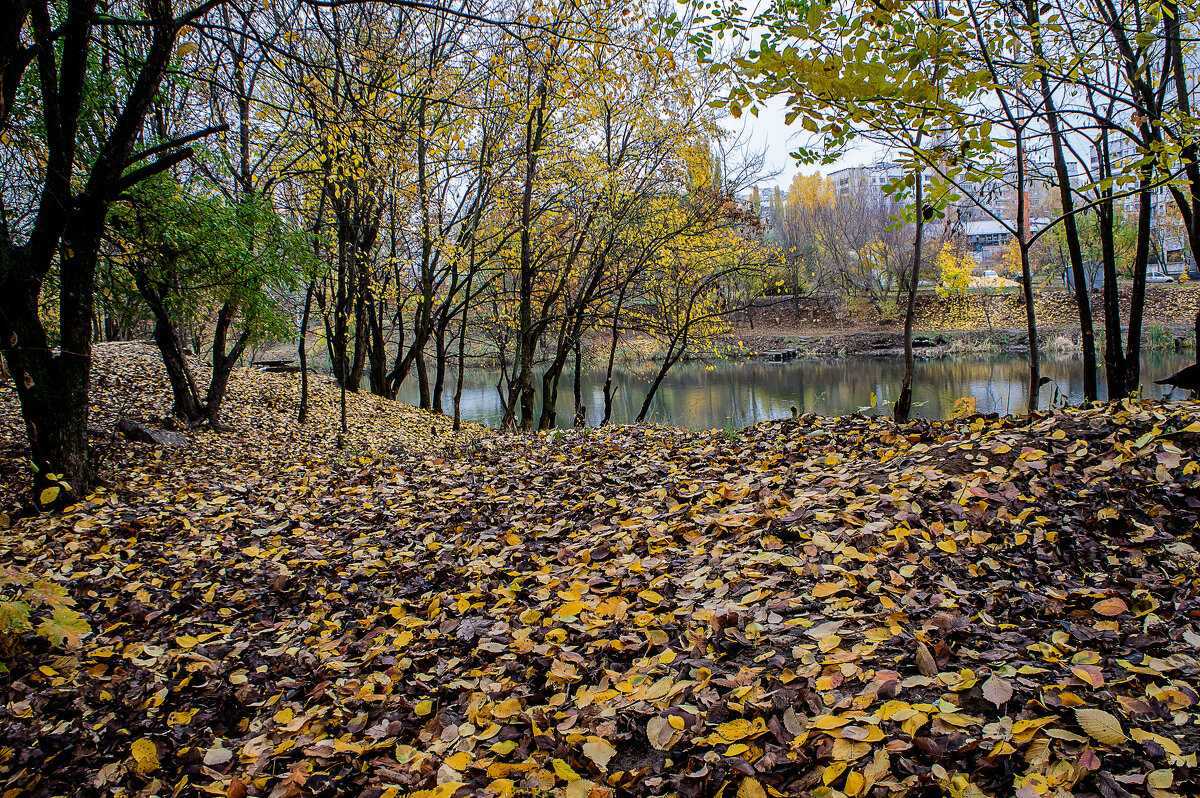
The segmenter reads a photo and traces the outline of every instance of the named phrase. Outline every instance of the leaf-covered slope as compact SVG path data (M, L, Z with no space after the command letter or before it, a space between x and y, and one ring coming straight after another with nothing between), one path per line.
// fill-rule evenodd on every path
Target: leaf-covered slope
M983 419L899 428L876 419L803 419L759 425L736 438L647 426L529 438L491 436L432 452L397 445L340 461L287 418L256 407L231 418L238 435L198 435L189 448L157 457L141 446L123 451L119 496L101 495L67 515L23 523L4 533L4 562L49 572L69 586L95 630L75 656L61 656L23 640L0 714L0 787L91 794L397 795L420 790L479 795L525 789L574 795L796 795L1164 795L1192 793L1197 779L1196 482L1200 405L1121 405L1019 421ZM243 372L236 388L252 400L264 377ZM354 402L355 418L370 421L370 399Z

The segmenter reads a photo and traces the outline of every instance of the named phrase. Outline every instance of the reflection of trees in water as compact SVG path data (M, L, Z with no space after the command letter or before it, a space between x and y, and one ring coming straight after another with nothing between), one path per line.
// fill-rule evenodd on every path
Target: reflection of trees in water
M717 363L710 372L704 363L683 363L674 368L656 395L650 417L653 421L703 429L744 426L767 419L789 417L792 404L801 411L837 415L850 414L867 405L873 391L879 399L876 413L886 414L885 403L897 398L904 365L900 358L853 358L835 361L817 361ZM978 412L1018 413L1025 405L1028 363L1023 357L946 359L918 362L914 385L914 402L925 403L914 409L914 416L942 419L952 414L955 401L964 395L976 397ZM463 418L497 426L502 412L494 387L498 375L496 371L469 370L464 377ZM614 405L614 418L619 424L636 416L649 381L645 368L630 368L614 375L619 388ZM1083 399L1082 365L1078 359L1060 358L1044 360L1043 371L1072 404ZM1160 388L1149 383L1189 364L1193 357L1171 352L1154 352L1144 355L1142 382L1148 396L1160 396ZM597 423L602 413L602 371L584 373L583 388L589 423ZM570 392L559 398L558 419L561 426L571 423ZM416 400L415 387L406 383L399 397L406 402ZM1049 401L1052 390L1047 386L1040 397L1044 407Z

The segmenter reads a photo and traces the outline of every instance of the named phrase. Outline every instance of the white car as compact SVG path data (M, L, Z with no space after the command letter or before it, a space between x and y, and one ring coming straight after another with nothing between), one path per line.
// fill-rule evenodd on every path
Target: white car
M982 277L987 278L998 278L999 276L996 271L988 269L983 272Z
M1146 283L1170 283L1174 282L1174 278L1160 271L1148 271L1146 277Z

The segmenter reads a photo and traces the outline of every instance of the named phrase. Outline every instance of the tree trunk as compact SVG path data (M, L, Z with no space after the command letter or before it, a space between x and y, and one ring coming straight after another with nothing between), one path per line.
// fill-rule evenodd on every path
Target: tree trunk
M677 355L671 357L671 347L669 347L667 357L656 374L646 394L634 423L643 423L647 418L653 399L670 369L684 352L682 348Z
M1115 213L1111 187L1103 189L1096 208L1098 231L1100 241L1103 273L1103 300L1105 312L1105 348L1106 382L1109 400L1116 400L1126 396L1126 364L1121 333L1122 329L1114 234ZM1101 152L1099 166L1101 179L1111 177L1107 131L1102 131L1098 148Z
M155 311L156 319L154 338L160 352L172 391L173 399L172 415L184 422L189 428L194 427L201 423L205 416L199 392L191 369L187 362L186 355L174 328L168 319L162 317Z
M30 448L30 457L36 469L33 495L36 499L51 482L49 475L60 475L74 496L84 496L91 482L86 433L88 409L90 353L90 322L82 351L65 344L58 355L53 354L38 314L41 280L21 278L26 275L34 276L36 265L31 263L29 249L12 247L0 242L0 327L3 331L0 346L17 391ZM78 346L79 338L76 334L73 343Z
M688 342L688 334L685 327L681 338L675 338L669 341L663 362L648 390L635 421L637 423L643 423L647 416L653 399L670 368L680 359L687 350ZM689 318L691 314L690 308L685 318ZM675 349L678 343L678 350Z
M915 360L913 350L913 333L922 249L925 219L923 200L923 174L917 174L914 196L917 217L913 248L913 261L904 328L904 345L905 371L899 396L893 407L893 418L896 423L904 423L908 422L912 401L912 386L915 370Z
M362 264L356 264L356 270L358 285L355 291L354 305L355 311L354 317L355 321L353 358L347 382L347 389L356 393L360 390L363 376L365 372L367 351L369 347L369 334L365 296L365 282L368 278L362 271Z
M298 423L303 424L307 423L309 399L309 386L307 362L307 333L315 287L315 281L310 281L307 287L304 309L301 322L298 349L298 357L301 370L301 397L298 415Z
M1131 297L1124 386L1126 395L1138 389L1140 380L1140 353L1143 317L1146 291L1146 279L1151 231L1151 187L1152 177L1149 165L1141 169L1139 192L1139 205L1134 264L1133 283Z
M229 302L225 302L219 312L217 324L215 329L212 356L212 374L206 395L204 410L207 421L214 430L227 431L220 421L220 412L226 393L231 372L244 351L249 341L250 319L246 324L231 350L227 354L225 348L228 333L238 312L237 307Z
M416 357L417 374L419 393L419 407L423 409L431 409L431 400L426 361L423 351L418 351Z
M444 391L447 365L447 349L445 343L446 327L449 319L439 322L434 336L435 350L435 372L432 397L432 408L434 412L444 415L442 396Z
M1044 71L1040 71L1040 85L1051 142L1062 210L1065 237L1075 286L1076 304L1080 323L1084 377L1084 394L1087 402L1093 402L1097 399L1096 358L1093 319L1077 225L1073 210L1073 198L1069 173L1063 146L1063 138L1059 124L1059 115L1049 81ZM1026 0L1025 4L1029 19L1037 21L1039 12L1037 0ZM1040 33L1031 39L1039 64L1042 60L1042 39Z
M605 426L611 421L615 391L612 386L612 376L614 368L616 350L619 340L619 322L622 305L625 295L624 285L618 295L614 311L603 390L604 400L604 411L600 425Z
M474 244L472 244L471 253L471 263L467 278L460 326L458 338L458 364L454 401L454 412L453 431L458 432L461 428L461 402L465 364L465 351L466 331L471 298L471 290L475 269L475 259Z
M581 377L582 369L581 342L577 339L575 343L574 352L573 396L574 402L574 412L573 425L577 428L583 428L586 424L586 409L582 401L582 386Z

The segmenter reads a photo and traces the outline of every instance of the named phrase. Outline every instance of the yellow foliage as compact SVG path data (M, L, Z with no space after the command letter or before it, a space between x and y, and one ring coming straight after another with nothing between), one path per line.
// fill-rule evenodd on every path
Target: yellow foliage
M954 296L965 296L970 284L972 272L975 266L974 258L966 254L958 252L951 244L945 244L939 252L935 262L935 267L940 274L941 278L936 290L939 297L943 299Z

